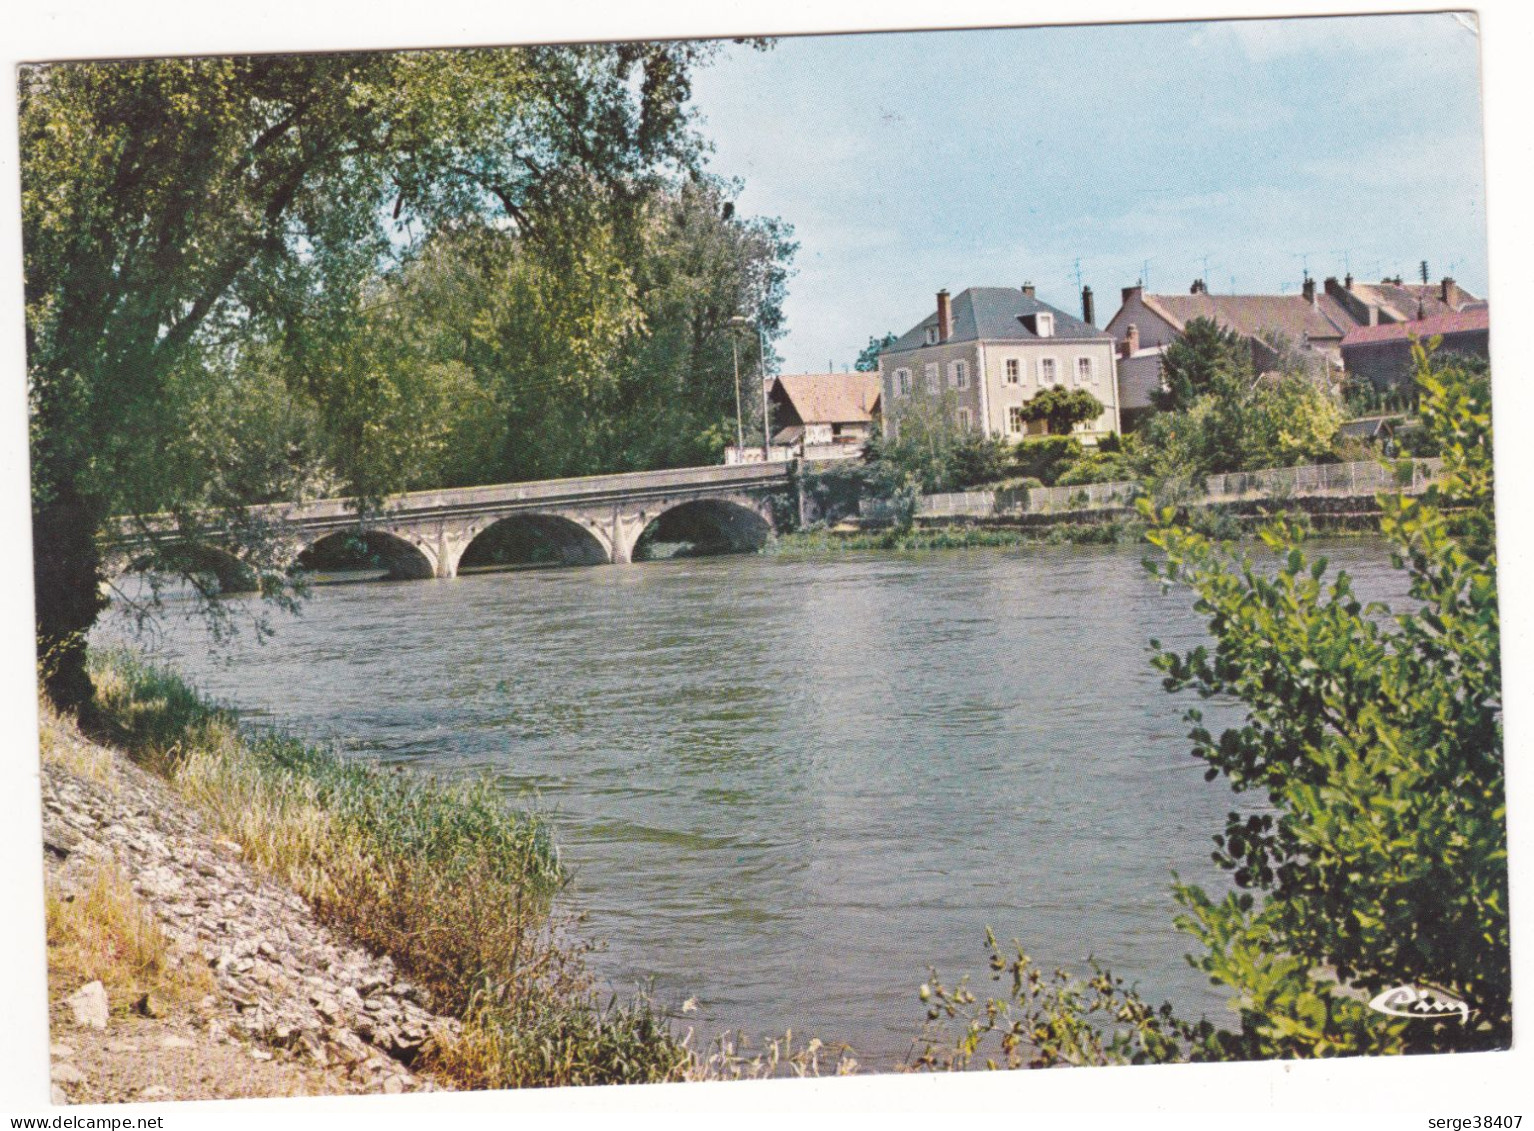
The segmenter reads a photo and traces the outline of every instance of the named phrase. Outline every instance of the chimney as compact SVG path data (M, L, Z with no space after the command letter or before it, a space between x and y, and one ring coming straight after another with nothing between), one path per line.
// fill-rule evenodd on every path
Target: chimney
M1354 277L1349 273L1344 276L1344 287L1351 292L1354 282Z
M1196 295L1199 294L1207 294L1207 287L1205 281L1201 278L1194 280L1190 288L1190 294Z
M951 337L953 328L951 302L949 292L945 288L937 293L938 337L939 342L945 342Z
M1143 294L1143 284L1138 284L1133 287L1122 288L1121 293L1121 305L1126 305L1133 299L1139 300Z
M1090 286L1083 286L1081 297L1083 316L1083 321L1090 326L1095 326L1095 316L1093 292Z
M1031 298L1035 296L1035 288L1034 284L1030 282L1027 282L1022 285L1021 290L1024 295Z
M1313 306L1316 302L1316 291L1315 282L1313 278L1307 276L1304 280L1302 288L1302 293L1305 300Z
M1121 344L1121 357L1126 358L1130 357L1139 350L1139 332L1136 324L1131 323L1127 328L1125 337Z
M1452 309L1458 308L1459 303L1458 288L1453 277L1445 276L1441 282L1441 301Z

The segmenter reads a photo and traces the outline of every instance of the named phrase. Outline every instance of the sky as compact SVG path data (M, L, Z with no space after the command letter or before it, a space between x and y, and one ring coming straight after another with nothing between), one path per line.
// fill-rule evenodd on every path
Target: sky
M788 333L777 345L785 373L849 367L871 335L907 330L932 311L936 290L1035 283L1042 299L1079 315L1079 279L1093 290L1099 326L1119 307L1121 289L1143 279L1150 292L1181 293L1202 276L1214 293L1294 293L1304 276L1415 277L1424 258L1434 281L1449 273L1476 295L1486 296L1485 182L1477 28L1470 15L1432 14L792 37L763 52L731 44L694 82L701 131L712 141L711 171L743 182L740 210L791 222L799 245L785 310Z

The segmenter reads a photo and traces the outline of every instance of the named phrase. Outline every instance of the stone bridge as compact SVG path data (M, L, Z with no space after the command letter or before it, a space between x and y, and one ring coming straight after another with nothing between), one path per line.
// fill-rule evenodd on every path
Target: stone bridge
M288 562L295 563L304 551L334 536L360 537L390 578L452 578L471 545L493 527L510 522L521 523L555 551L562 564L630 563L643 531L663 517L684 518L691 528L707 530L714 545L734 550L760 549L775 528L771 496L784 492L793 481L790 467L783 464L748 464L684 469L415 492L389 498L380 509L360 517L352 499L336 499L252 508L250 516L278 530ZM198 567L216 573L224 590L234 590L242 566L211 530ZM157 536L171 532L151 522L136 529L121 524L111 558L123 568Z

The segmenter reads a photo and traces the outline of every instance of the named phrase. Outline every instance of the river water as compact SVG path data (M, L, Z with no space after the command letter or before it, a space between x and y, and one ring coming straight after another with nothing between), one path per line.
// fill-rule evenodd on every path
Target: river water
M1145 548L1046 547L814 558L751 556L486 574L454 579L324 587L263 646L246 635L216 654L198 629L173 622L156 647L200 687L246 714L379 762L442 774L492 774L512 798L532 798L552 819L588 936L605 944L593 961L620 996L642 985L664 1006L696 1000L681 1020L705 1036L728 1030L849 1042L867 1067L891 1067L905 1058L924 1015L916 991L934 964L947 982L966 972L986 987L984 929L1018 940L1041 964L1082 969L1090 954L1184 1014L1224 1015L1224 998L1184 961L1190 940L1172 928L1171 874L1219 888L1209 850L1233 796L1189 755L1182 712L1193 700L1168 695L1148 662L1147 640L1188 647L1203 637L1186 591L1165 595L1140 565ZM1398 600L1406 589L1380 542L1352 540L1325 547L1365 596ZM1234 715L1216 703L1205 710L1216 722Z

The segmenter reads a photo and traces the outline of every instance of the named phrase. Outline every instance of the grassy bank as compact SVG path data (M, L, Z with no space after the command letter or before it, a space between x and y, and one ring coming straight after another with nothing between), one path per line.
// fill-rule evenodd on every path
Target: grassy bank
M1098 520L1047 525L984 524L977 522L930 524L854 531L810 530L782 534L771 543L770 552L787 555L803 554L808 556L865 551L904 551L1073 544L1134 544L1142 541L1147 526L1137 518L1115 517Z
M443 783L412 774L380 771L285 737L242 735L230 713L207 702L173 674L119 652L93 658L103 736L166 779L244 848L250 860L306 897L323 915L361 943L392 956L400 968L431 991L436 1009L464 1020L461 1037L439 1039L427 1052L429 1067L461 1088L482 1088L664 1081L699 1075L699 1061L644 1002L621 1005L603 1001L583 961L583 948L562 931L553 898L565 880L548 827L538 816L513 812L489 782Z
M1146 545L1147 522L1137 514L1121 510L1027 521L1000 519L951 519L919 520L912 526L837 530L818 528L781 534L769 544L768 552L790 556L820 556L869 551L908 551L1051 545ZM1274 514L1249 506L1217 505L1189 508L1182 519L1188 527L1214 540L1238 540L1253 536ZM1312 512L1286 510L1285 517L1312 533L1331 537L1378 536L1378 514Z

